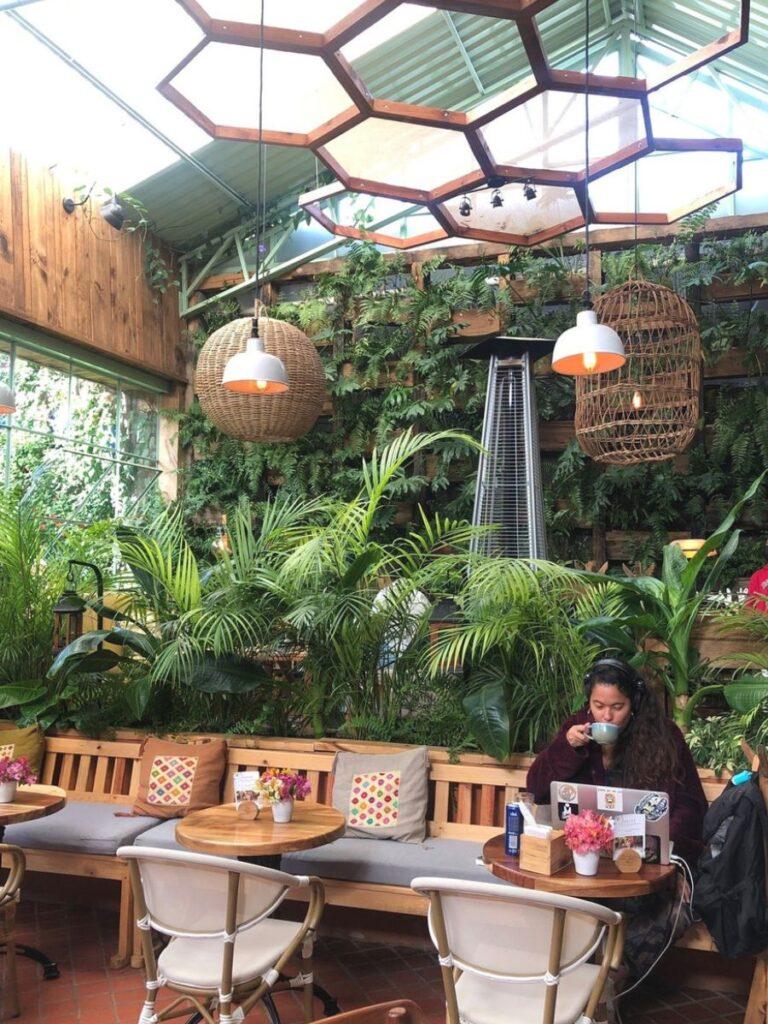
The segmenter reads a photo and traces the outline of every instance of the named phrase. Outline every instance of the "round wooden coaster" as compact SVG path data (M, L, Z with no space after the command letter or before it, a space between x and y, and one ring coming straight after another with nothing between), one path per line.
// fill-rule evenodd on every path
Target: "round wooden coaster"
M247 820L256 820L259 816L262 810L256 802L249 800L245 800L240 802L239 806L237 808L237 816Z
M633 849L623 849L615 855L614 862L619 871L626 874L630 874L639 872L642 865L642 858L639 852Z

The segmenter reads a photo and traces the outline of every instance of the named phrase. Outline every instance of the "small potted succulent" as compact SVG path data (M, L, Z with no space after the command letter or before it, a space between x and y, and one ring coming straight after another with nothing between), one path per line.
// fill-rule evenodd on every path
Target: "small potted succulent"
M13 759L7 757L0 759L0 803L12 803L16 795L17 786L33 784L37 779L37 775L32 771L28 760L24 757Z
M255 784L256 791L271 807L274 821L278 823L290 822L292 817L294 800L303 800L310 793L311 785L306 778L298 774L279 769L268 769Z
M583 875L597 875L600 852L613 842L613 830L608 819L592 810L586 810L578 814L569 816L564 823L565 843L572 852L576 873Z

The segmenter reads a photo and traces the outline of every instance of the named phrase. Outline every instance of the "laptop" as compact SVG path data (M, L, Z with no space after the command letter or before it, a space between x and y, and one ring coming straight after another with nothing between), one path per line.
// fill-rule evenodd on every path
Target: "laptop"
M644 855L647 862L652 863L669 864L670 847L669 834L669 795L663 792L592 785L575 782L555 782L550 787L552 825L556 828L562 828L563 822L571 815L589 809L609 817L642 814L645 819L645 844Z

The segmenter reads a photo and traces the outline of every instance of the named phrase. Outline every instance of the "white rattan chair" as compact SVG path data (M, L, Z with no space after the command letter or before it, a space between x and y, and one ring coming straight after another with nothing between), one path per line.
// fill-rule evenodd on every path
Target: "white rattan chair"
M620 938L620 914L592 902L500 884L422 877L412 881L412 888L430 898L429 923L431 937L437 948L446 993L447 1024L591 1024ZM599 964L587 962L601 947Z
M264 998L271 1018L276 1016L270 995L286 988L303 988L306 1020L312 1020L312 951L314 935L324 906L324 889L319 879L294 875L226 858L147 847L125 846L116 853L128 861L142 941L146 975L146 994L138 1024L154 1024L179 1015L181 1004L188 1003L210 1024L240 1022L257 1001ZM308 910L302 923L271 918L289 890L308 889ZM166 987L181 994L161 1011L155 1005L158 988ZM288 962L300 950L302 971L291 979L282 975ZM150 928L171 938L167 945L156 958Z

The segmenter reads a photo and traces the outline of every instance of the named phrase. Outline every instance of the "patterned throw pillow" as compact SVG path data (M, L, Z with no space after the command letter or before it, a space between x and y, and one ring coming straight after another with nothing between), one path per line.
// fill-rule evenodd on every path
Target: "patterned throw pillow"
M137 797L133 807L134 813L148 815L164 819L184 816L192 811L220 803L221 782L226 766L226 741L214 740L197 743L184 743L148 738L142 746L140 776Z
M429 764L427 747L417 747L393 754L357 754L342 752L337 754L334 767L333 805L345 814L347 821L346 836L364 838L419 842L425 838Z
M45 746L45 738L42 729L36 725L25 727L17 727L15 723L9 720L0 720L0 759L6 758L15 759L24 756L29 762L32 768L39 776L41 768Z

